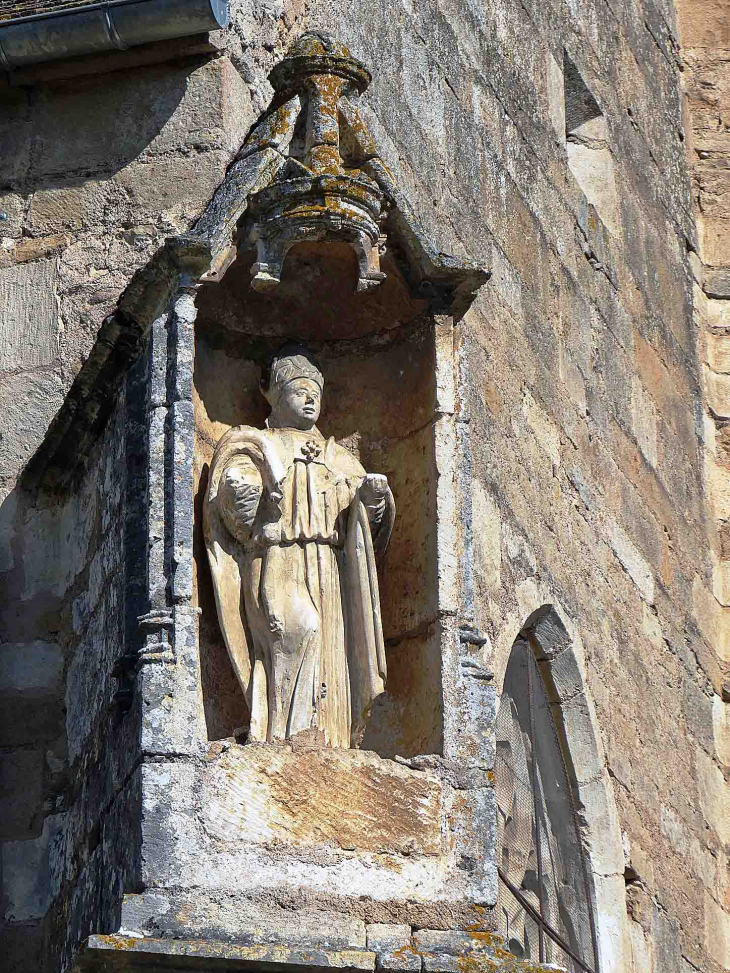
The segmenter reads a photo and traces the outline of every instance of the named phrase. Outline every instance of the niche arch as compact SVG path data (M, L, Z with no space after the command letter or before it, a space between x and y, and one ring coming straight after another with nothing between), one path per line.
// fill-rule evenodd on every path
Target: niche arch
M500 696L497 735L504 732L504 712L502 708L509 696L510 663L514 664L517 653L527 649L534 660L551 712L576 810L580 848L587 866L587 895L594 919L597 970L601 973L623 969L628 952L624 945L626 906L623 847L618 814L594 706L587 686L583 645L564 612L553 603L545 601L502 633L495 658ZM505 848L498 844L497 853L498 862ZM499 802L499 776L497 772L497 797Z

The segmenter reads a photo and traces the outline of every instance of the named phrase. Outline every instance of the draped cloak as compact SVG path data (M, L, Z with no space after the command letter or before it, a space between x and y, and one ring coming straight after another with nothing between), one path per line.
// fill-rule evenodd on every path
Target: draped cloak
M395 512L391 492L375 503L363 504L359 488L366 471L353 455L330 439L325 441L318 430L260 429L244 426L231 429L220 440L214 454L204 506L204 530L222 630L233 665L248 702L251 719L249 740L278 741L310 727L319 727L328 746L344 748L359 745L373 700L385 691L386 669L375 558L387 545Z

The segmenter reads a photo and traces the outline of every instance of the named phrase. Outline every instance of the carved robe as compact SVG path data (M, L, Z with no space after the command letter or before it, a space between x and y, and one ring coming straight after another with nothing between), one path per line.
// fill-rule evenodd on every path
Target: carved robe
M359 744L373 700L384 691L386 672L375 557L387 545L395 511L390 491L377 503L363 504L359 488L366 471L351 453L314 429L306 432L290 428L261 430L244 426L232 429L220 440L213 458L204 512L206 540L220 620L227 646L250 709L250 740L278 741L315 726L322 731L327 746L345 748Z

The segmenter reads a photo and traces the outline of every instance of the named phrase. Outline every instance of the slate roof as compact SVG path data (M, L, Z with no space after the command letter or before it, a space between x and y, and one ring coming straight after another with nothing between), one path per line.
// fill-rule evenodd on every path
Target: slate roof
M39 14L57 12L61 11L65 8L76 8L88 6L98 0L0 0L0 23L7 20Z

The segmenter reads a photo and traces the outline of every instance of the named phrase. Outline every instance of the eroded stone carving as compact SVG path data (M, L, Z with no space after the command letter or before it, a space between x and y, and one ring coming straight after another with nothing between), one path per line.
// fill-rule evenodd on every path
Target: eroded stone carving
M243 425L229 430L218 443L213 457L204 509L204 527L219 616L227 647L250 709L250 740L273 742L316 727L326 746L346 748L359 745L373 700L385 690L386 668L375 559L387 546L395 514L393 498L385 476L367 473L355 457L317 429L325 380L307 349L289 346L278 355L262 388L272 410L265 430Z
M289 157L272 184L252 197L250 204L252 219L251 240L257 244L258 258L252 269L254 289L264 291L279 284L286 252L296 243L339 239L353 247L359 263L358 291L373 290L386 276L380 269L381 224L386 215L390 199L376 181L359 166L375 153L355 108L348 103L347 96L361 94L371 82L370 72L342 45L323 32L307 32L299 40L288 56L274 68L269 78L280 102L252 132L253 140L288 142ZM352 158L344 161L341 146L343 128L346 141L352 142Z
M269 78L275 96L248 135L210 203L190 234L170 239L155 271L166 274L169 264L206 265L197 279L207 282L220 282L238 255L256 249L258 257L251 268L253 290L267 292L279 286L286 254L295 244L347 243L354 251L358 262L357 292L375 291L385 278L380 259L390 251L415 298L426 299L437 313L463 313L473 300L475 292L490 276L479 264L446 254L434 245L400 187L398 177L383 160L356 101L372 81L369 71L347 48L325 32L318 30L302 34L283 60L274 67ZM158 301L148 273L136 283L123 307L126 312Z

